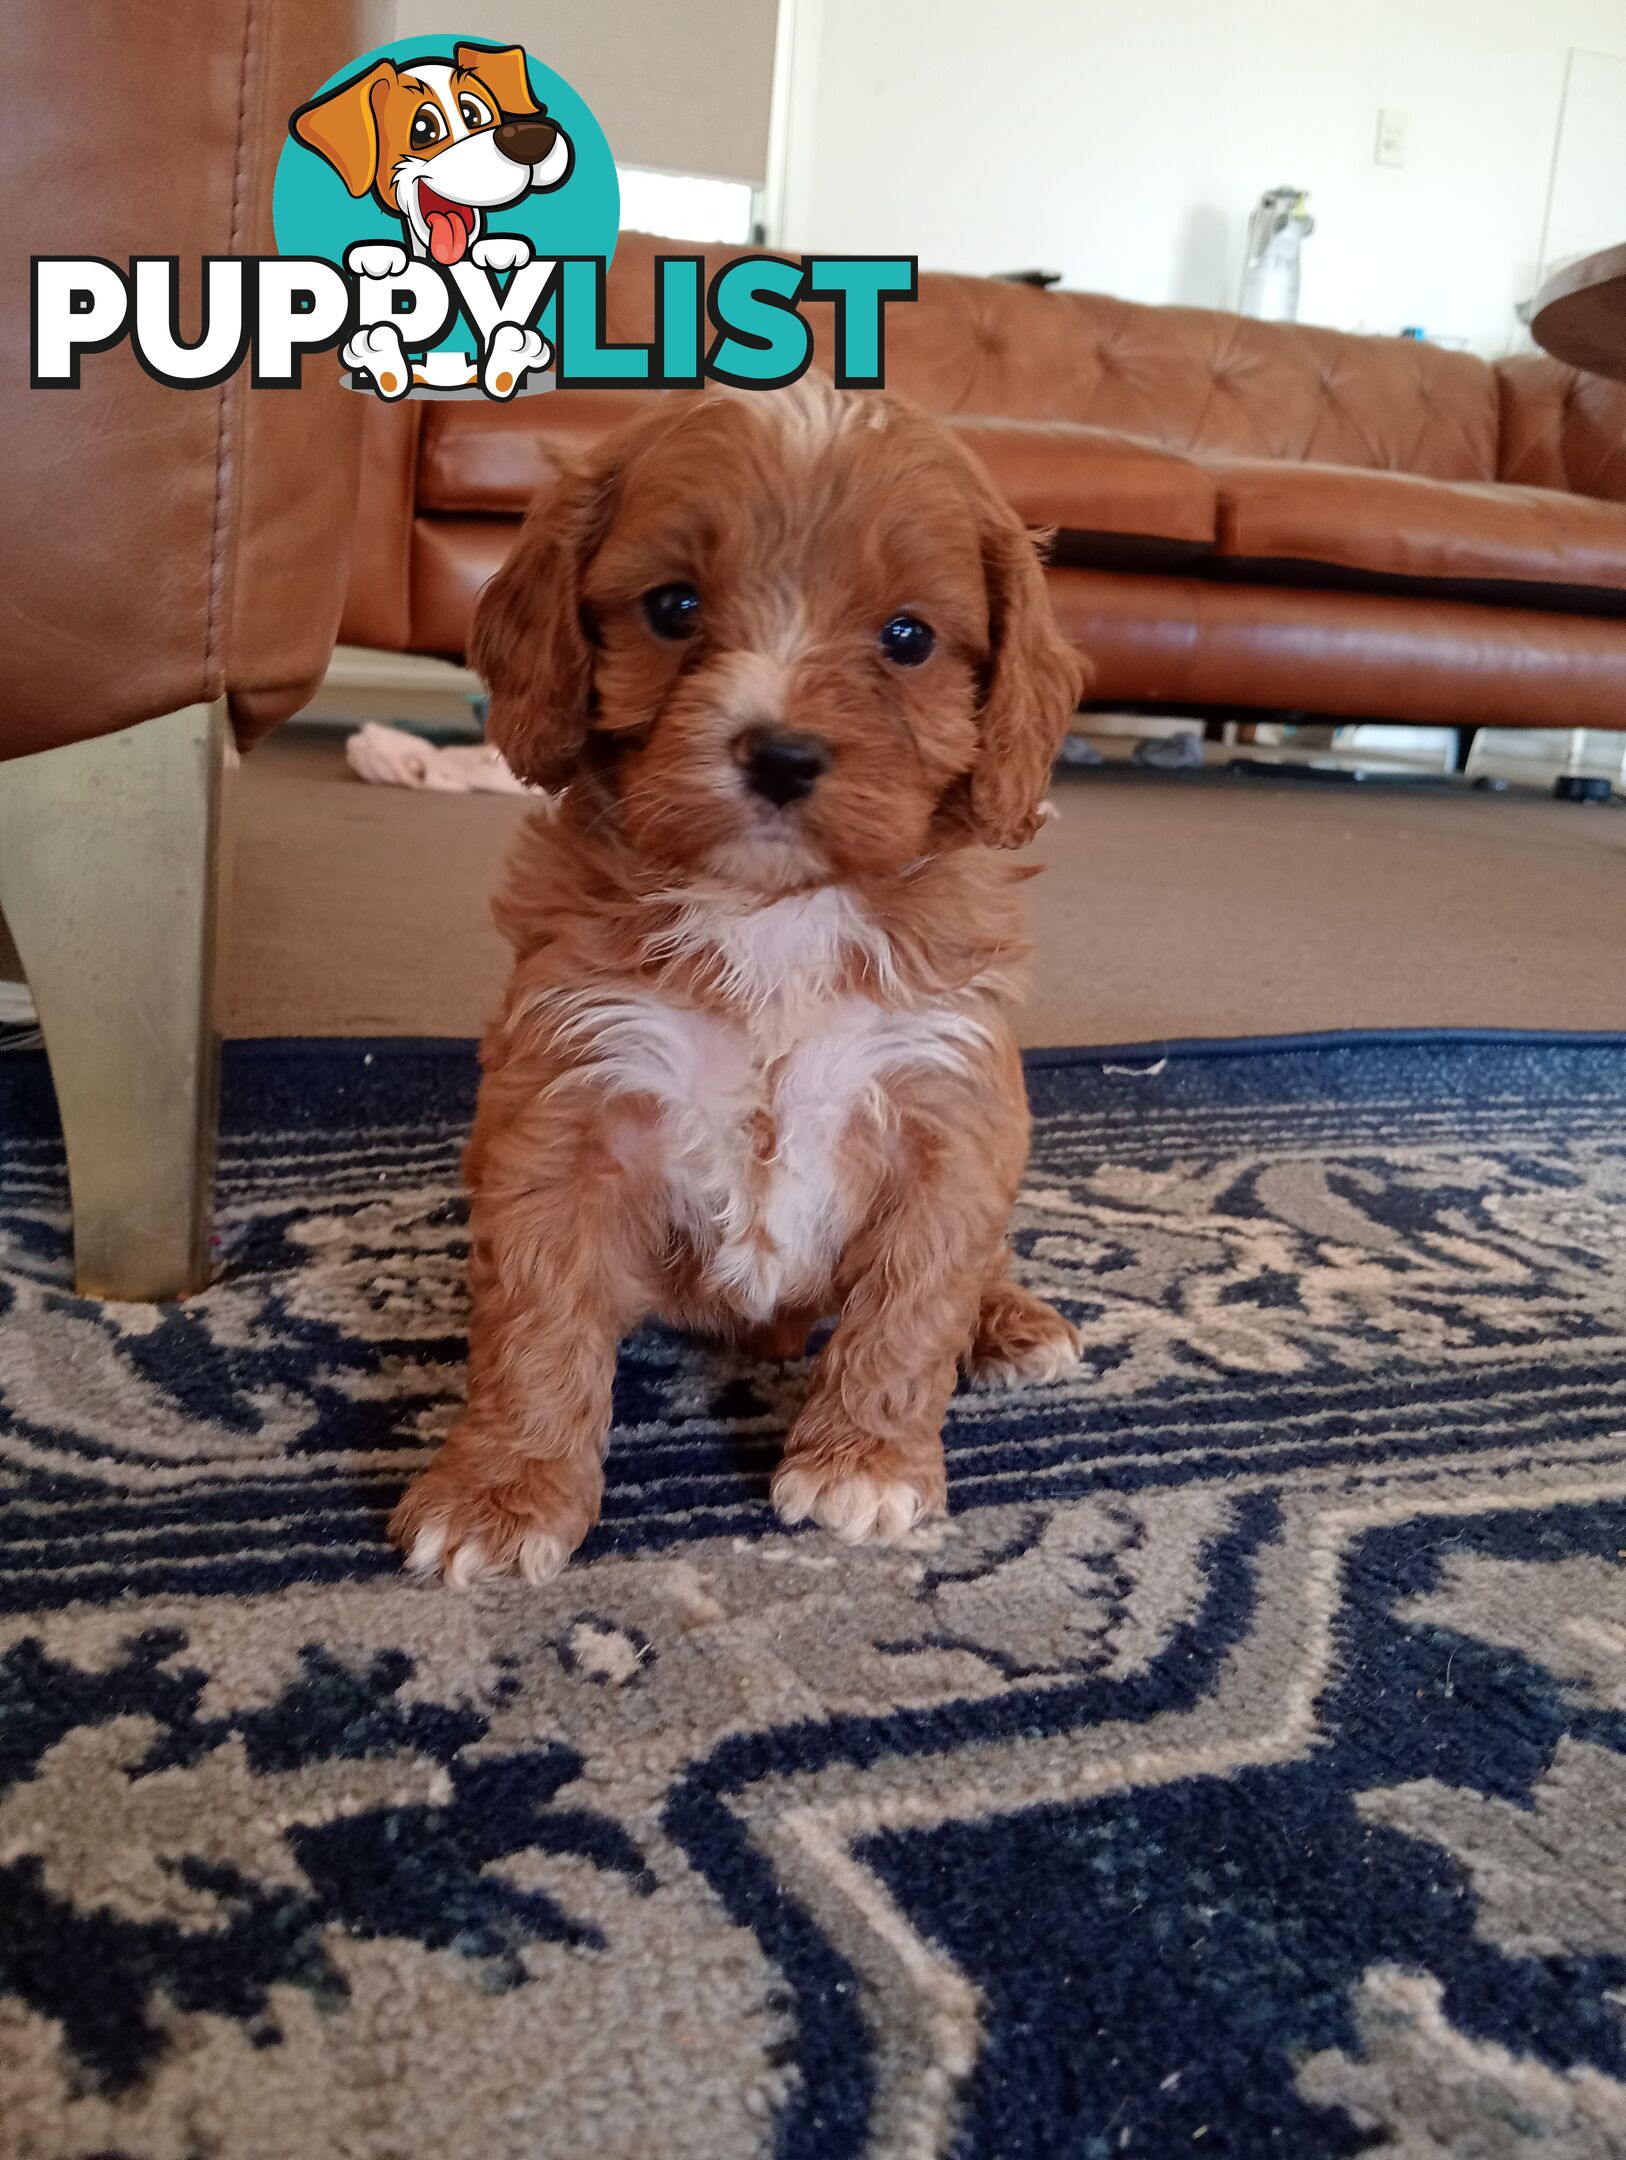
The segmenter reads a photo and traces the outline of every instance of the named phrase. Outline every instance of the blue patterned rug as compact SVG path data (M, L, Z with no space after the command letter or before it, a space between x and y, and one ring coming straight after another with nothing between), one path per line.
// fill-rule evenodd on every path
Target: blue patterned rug
M1036 1148L1015 1231L1022 1267L1083 1329L1082 1376L1043 1393L961 1395L948 1427L954 1518L903 1552L851 1552L774 1524L766 1476L803 1377L645 1333L623 1354L605 1523L560 1583L454 1595L401 1577L380 1533L390 1502L455 1413L465 1312L456 1158L475 1083L465 1046L277 1045L228 1059L216 1287L179 1309L97 1306L67 1291L63 1175L38 1060L0 1060L0 2147L4 2160L375 2160L1080 2155L1609 2156L1626 2144L1626 1045L1386 1040L1366 1045L1032 1061Z

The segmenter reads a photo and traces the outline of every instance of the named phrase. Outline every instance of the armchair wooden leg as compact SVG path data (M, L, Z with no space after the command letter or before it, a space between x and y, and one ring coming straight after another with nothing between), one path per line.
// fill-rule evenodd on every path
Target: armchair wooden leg
M222 803L230 728L223 701L181 709L128 730L0 765L0 900L38 1008L64 1129L73 1211L76 1283L83 1295L154 1301L195 1291L207 1282L218 1075L215 987Z

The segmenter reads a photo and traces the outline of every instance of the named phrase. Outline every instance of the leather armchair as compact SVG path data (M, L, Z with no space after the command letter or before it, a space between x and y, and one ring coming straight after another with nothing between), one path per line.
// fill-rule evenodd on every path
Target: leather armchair
M0 135L5 307L0 310L0 421L6 446L7 507L0 540L0 901L41 1014L67 1141L80 1289L133 1299L184 1293L206 1281L216 1059L212 995L222 803L231 758L306 703L331 654L349 562L363 401L340 388L336 366L308 363L300 390L253 390L245 368L214 389L174 390L146 376L125 344L85 360L78 390L29 388L28 257L176 255L195 308L203 255L274 253L270 191L290 112L330 73L389 33L391 11L362 0L87 0L72 9L19 0L0 14L0 59L17 95Z

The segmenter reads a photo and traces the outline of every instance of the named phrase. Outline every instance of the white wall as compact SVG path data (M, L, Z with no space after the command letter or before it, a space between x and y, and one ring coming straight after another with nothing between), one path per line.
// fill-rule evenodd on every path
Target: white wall
M1572 55L1554 164L1544 260L1546 270L1619 243L1626 232L1626 59L1578 49Z
M1392 332L1411 322L1496 354L1517 341L1513 304L1528 297L1535 275L1569 47L1626 54L1626 0L1193 0L788 0L795 10L780 235L800 247L917 253L926 267L979 271L1034 265L1063 270L1067 284L1157 303L1234 306L1247 213L1267 185L1308 188L1319 227L1305 249L1300 317L1337 327ZM1408 113L1411 147L1403 169L1378 167L1373 156L1380 107Z

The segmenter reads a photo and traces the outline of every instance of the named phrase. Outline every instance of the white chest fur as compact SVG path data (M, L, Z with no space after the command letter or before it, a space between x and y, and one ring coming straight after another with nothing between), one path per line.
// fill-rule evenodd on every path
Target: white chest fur
M617 1093L653 1098L661 1105L660 1152L673 1224L704 1258L707 1283L744 1315L760 1319L823 1288L855 1226L855 1197L843 1172L843 1143L859 1120L883 1130L890 1119L889 1084L912 1069L964 1070L967 1051L985 1039L983 1027L955 1001L902 1010L880 1001L896 985L886 944L838 888L742 912L688 908L662 940L664 954L716 955L714 980L729 1002L724 1011L696 1009L644 991L577 996L559 1032L585 1053L577 1074ZM857 957L876 996L835 988Z

